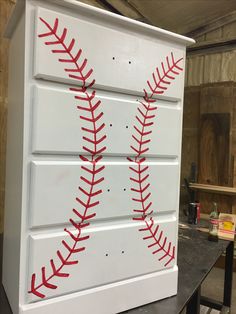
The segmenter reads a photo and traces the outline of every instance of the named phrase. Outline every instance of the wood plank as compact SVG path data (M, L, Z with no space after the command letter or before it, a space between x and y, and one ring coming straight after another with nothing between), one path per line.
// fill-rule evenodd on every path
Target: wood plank
M217 29L221 27L226 24L236 21L236 11L231 11L230 13L226 14L223 16L221 16L202 26L201 26L190 32L186 33L186 36L193 37L200 36L209 32Z
M187 33L194 37L219 27L223 24L228 23L235 17L229 16L236 8L236 4L232 1L227 1L227 6L222 0L208 1L204 1L203 6L198 4L202 2L189 0L167 1L147 0L149 1L135 0L128 0L126 1L136 7L136 9L149 19L155 25L183 34ZM214 19L215 24L211 26L211 29L206 28ZM223 14L225 17L223 21L217 21ZM201 26L201 34L199 31L199 26L205 25L204 31ZM199 32L189 32L197 29Z
M208 83L219 82L221 79L221 62L222 58L221 54L209 54L204 57L204 74L203 83Z
M236 37L236 21L234 21L228 24L225 24L222 28L222 38L229 38Z
M234 112L236 106L235 102L236 98L236 90L234 82L220 82L216 83L209 83L201 86L200 113L202 117L207 114L224 115L226 114L230 116L229 121L229 128L228 132L223 126L223 129L216 126L212 128L211 137L203 132L203 136L207 136L209 141L211 140L213 144L216 143L214 149L210 149L209 142L205 141L205 148L201 148L199 151L199 157L200 163L203 163L205 169L200 170L202 178L199 177L198 183L207 184L208 180L210 181L211 185L221 186L225 186L227 185L232 188L236 181L236 165L233 156L235 156L236 148L236 139L234 139L236 134L233 127L236 119ZM199 189L197 195L202 207L202 212L210 213L212 206L212 202L215 201L218 203L220 211L231 213L235 210L235 200L236 196L232 194L232 190L228 190L226 193L221 191L210 192L209 188L204 191ZM217 133L218 135L218 140L214 138ZM220 151L221 157L217 156ZM218 166L223 163L225 166ZM226 144L222 145L222 140ZM220 149L215 149L217 145ZM216 62L214 66L218 66ZM214 128L218 129L214 132ZM222 134L226 132L226 136Z
M236 195L236 188L232 187L223 186L211 185L196 183L190 183L190 188L192 189L204 191L210 193L217 194L232 195Z
M213 84L209 83L202 86L201 89L200 110L200 114L211 113L228 113L232 114L233 110L234 102L234 89L235 83L233 82L219 82ZM217 64L214 65L217 66Z
M222 55L222 70L221 75L222 81L229 80L236 81L236 73L235 69L236 61L236 50L232 50L234 51L226 52L223 54Z
M231 185L232 171L230 161L230 113L207 113L201 115L200 138L199 157L199 178L198 176L199 183L207 184L222 185Z
M215 202L219 205L218 206L220 212L228 213L232 213L232 200L236 197L232 195L227 195L216 193L211 193L203 191L197 190L197 200L199 200L201 205L201 212L204 213L210 214L212 210L213 202Z
M203 83L204 64L204 56L193 56L195 57L191 57L187 58L187 78L186 85L189 86L198 86Z
M221 38L222 34L222 29L221 27L216 29L215 29L206 33L205 36L206 41L213 40L215 39L218 40Z
M218 37L214 38L208 38L205 40L201 42L199 42L199 41L192 45L190 46L192 47L187 48L187 51L190 52L202 49L207 49L221 46L225 46L229 45L236 44L236 36L233 36L229 38L222 38Z
M95 0L79 0L82 2L86 4L91 5L97 7L101 9L108 10L109 12L109 9L99 1Z
M129 2L122 0L116 1L118 0L107 0L107 2L111 4L111 5L125 16L126 16L133 19L139 20L143 20L144 17L143 17L141 13L132 6Z
M200 110L200 88L196 86L197 87L189 87L185 88L184 106L183 121L183 128L182 147L181 178L181 184L185 183L184 182L184 178L189 178L190 172L192 162L198 163L199 132ZM185 188L181 187L180 204L183 205L189 202L187 192Z

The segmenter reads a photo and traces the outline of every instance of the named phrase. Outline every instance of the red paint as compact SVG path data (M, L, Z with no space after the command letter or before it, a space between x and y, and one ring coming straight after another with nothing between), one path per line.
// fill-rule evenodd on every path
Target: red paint
M56 251L58 261L55 266L54 258L50 260L50 269L46 272L46 266L41 267L41 280L36 284L36 274L32 274L31 283L31 288L29 292L40 298L47 296L39 291L43 287L49 289L57 289L56 285L49 282L55 277L69 277L69 273L61 271L66 266L70 266L78 264L78 258L72 259L72 254L77 254L85 250L85 246L79 246L80 243L89 239L89 235L82 235L82 229L90 225L89 221L96 216L95 212L89 214L89 210L95 208L99 203L95 198L103 192L96 187L105 179L100 175L106 166L96 165L103 158L99 154L105 151L106 148L103 143L107 136L101 133L106 124L100 122L104 112L96 112L100 109L101 101L93 102L96 95L96 91L89 92L89 89L94 85L95 81L87 82L93 71L94 70L90 69L84 73L85 68L87 64L87 59L84 59L80 65L78 63L82 53L81 48L74 56L71 51L75 44L75 39L71 40L68 47L65 42L67 31L65 27L60 37L57 33L59 21L57 17L52 28L44 19L40 18L49 31L37 36L41 38L50 37L51 41L45 42L45 45L57 45L61 49L53 49L51 53L64 53L67 59L58 59L59 62L68 63L73 67L64 69L66 73L76 72L78 75L67 74L68 76L78 81L83 86L69 89L80 94L75 96L75 99L85 103L81 107L80 103L76 108L81 111L80 119L87 122L90 126L86 128L82 127L81 129L88 136L83 136L84 144L83 149L91 155L89 156L80 156L81 160L88 162L88 165L81 167L85 174L79 178L86 183L86 188L79 186L78 189L83 198L77 196L76 200L80 209L72 209L73 213L79 221L78 222L71 218L69 220L74 229L73 232L67 228L63 229L69 236L73 242L73 245L69 244L66 240L62 240L62 244L68 253L63 254L61 250ZM84 115L86 113L91 115L89 117Z
M153 214L152 203L150 200L151 193L149 192L150 184L148 181L149 176L148 172L150 167L142 165L145 161L143 154L149 151L148 144L152 141L149 136L153 131L149 129L154 123L155 113L157 107L153 106L156 101L157 100L152 98L156 95L163 94L164 92L179 73L183 70L178 64L184 59L182 58L175 60L172 52L170 57L172 58L166 57L166 66L162 61L161 65L162 69L162 75L158 68L156 68L156 74L152 73L153 82L147 81L149 92L144 88L144 94L143 101L140 101L137 108L136 123L134 126L134 133L132 136L134 144L130 146L134 153L135 157L133 158L128 158L129 161L137 165L129 167L132 172L132 177L129 178L133 183L133 187L130 189L138 196L131 198L137 205L133 212L140 215L133 217L133 220L144 222L147 226L138 230L149 234L142 239L144 240L149 240L148 249L153 248L152 254L156 254L159 253L159 261L165 260L164 266L167 266L171 261L175 259L175 246L170 242L168 242L167 238L160 229L159 225L155 225L152 215Z
M155 99L151 99L156 95L163 94L164 92L175 78L178 74L179 75L183 68L179 66L179 63L184 59L182 58L181 58L177 60L174 59L174 56L172 52L170 57L166 56L166 63L165 65L162 61L161 65L162 71L159 70L159 68L156 68L156 73L153 72L152 75L153 80L152 82L148 80L147 83L149 88L148 92L145 88L144 91L144 100L149 103L151 102L155 102Z
M66 59L59 58L58 61L64 63L70 64L73 67L63 69L67 72L75 72L80 75L75 75L69 74L68 76L78 81L82 84L82 88L85 88L88 79L91 75L94 69L90 69L84 74L85 67L87 63L87 59L84 59L80 66L78 63L82 53L82 48L74 55L72 54L72 50L74 46L75 42L74 37L68 46L65 42L67 31L65 27L61 35L58 34L58 27L59 21L56 17L53 27L42 18L40 17L41 22L46 26L49 32L43 33L38 35L39 38L46 37L51 37L51 41L44 42L47 45L57 45L61 49L52 49L51 52L57 54L57 53L66 55ZM92 87L90 81L90 88Z

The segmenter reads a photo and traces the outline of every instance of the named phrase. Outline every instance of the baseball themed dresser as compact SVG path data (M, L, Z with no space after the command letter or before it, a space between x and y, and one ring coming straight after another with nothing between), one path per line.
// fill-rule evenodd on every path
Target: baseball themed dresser
M177 294L177 240L183 97L186 46L194 41L185 37L71 0L25 1L19 0L8 25L7 36L11 38L10 54L6 192L3 265L3 284L14 314L107 314L116 313Z

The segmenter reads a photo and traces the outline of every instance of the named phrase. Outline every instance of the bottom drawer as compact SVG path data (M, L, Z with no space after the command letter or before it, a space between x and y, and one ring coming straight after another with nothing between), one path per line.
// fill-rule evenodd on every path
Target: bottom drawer
M29 302L69 293L83 290L87 293L93 288L123 281L129 279L136 281L137 277L166 269L172 267L176 264L176 247L177 224L175 218L170 218L157 223L154 218L147 217L145 221L126 221L98 223L82 229L81 234L70 229L71 236L67 232L44 234L30 235L29 270L28 290L32 290L28 295Z

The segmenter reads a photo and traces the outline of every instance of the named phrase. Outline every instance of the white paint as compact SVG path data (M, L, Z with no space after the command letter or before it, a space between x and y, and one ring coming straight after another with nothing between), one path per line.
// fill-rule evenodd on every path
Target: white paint
M84 114L81 110L77 109L77 105L83 106L83 102L73 99L76 94L64 89L60 89L36 87L34 90L33 111L33 146L32 151L38 153L78 154L85 153L82 148L84 144L81 128L82 126L89 127L89 123L82 121L79 117ZM97 114L104 112L104 121L106 125L101 135L107 134L106 144L107 148L105 155L130 156L135 154L130 147L130 142L126 139L131 139L134 132L133 125L139 126L135 117L137 113L138 100L142 101L141 97L121 96L119 94L103 93L99 92L96 97L94 103L101 99L102 103L101 108L97 112ZM182 134L180 128L182 109L179 102L171 102L167 100L159 100L157 106L155 113L154 125L152 134L147 137L151 139L149 146L149 151L144 155L149 156L177 156L180 148Z
M71 218L73 208L80 208L79 204L76 200L76 197L84 197L78 189L79 185L86 190L86 184L80 180L80 176L86 173L79 167L86 164L83 162L77 162L72 165L72 162L62 163L50 163L42 164L39 162L34 162L32 166L31 176L30 207L30 217L31 225L35 227L59 224L68 223L70 216ZM137 207L130 197L135 197L135 193L130 190L132 186L129 179L131 175L129 169L130 163L124 162L121 158L121 161L114 164L106 164L103 173L105 180L101 183L100 187L103 191L103 198L97 197L96 199L100 200L100 204L96 208L96 217L92 220L117 219L125 217L130 220L134 215L133 208ZM154 203L153 209L156 214L170 211L175 212L178 207L178 196L176 188L178 184L178 169L179 165L171 163L164 165L160 162L150 165L146 161L143 166L149 165L150 169L150 182L153 187L152 194L149 200ZM168 198L165 196L168 189ZM102 161L99 165L105 165Z
M40 291L47 294L47 298L76 291L86 291L96 287L140 276L151 273L155 273L163 269L163 262L157 263L158 258L162 257L162 253L158 253L152 256L150 249L147 249L147 245L153 242L150 240L143 241L142 237L149 235L144 232L141 233L137 231L141 226L129 219L129 223L116 225L113 223L114 227L106 228L106 222L99 228L87 228L83 235L90 235L90 239L84 242L81 242L80 246L86 245L86 251L78 254L79 264L72 266L66 266L63 271L71 273L69 278L54 278L51 283L58 285L60 289L51 290L43 289ZM29 275L38 271L38 265L46 265L47 271L50 272L50 266L48 262L48 256L54 257L55 262L59 262L57 255L51 256L51 252L55 251L59 248L66 256L67 252L61 243L64 238L71 246L74 242L64 233L59 235L51 233L36 237L34 236L30 239L31 257ZM167 223L160 223L160 228L166 235L168 232L168 240L175 244L175 220ZM30 302L39 300L32 294L28 296ZM171 268L176 264L173 260L167 267ZM40 275L38 279L40 283Z
M82 314L89 314L93 313L102 314L115 314L124 311L128 308L134 308L140 305L140 298L133 296L143 296L143 302L148 303L156 301L156 294L158 290L160 298L165 298L176 294L177 288L178 269L176 265L171 269L165 270L160 273L155 273L133 278L119 282L112 283L107 285L94 288L86 291L78 292L47 300L40 302L20 306L20 314L26 313L27 314L50 314L54 312L58 314L64 314L66 309L70 311L70 314L77 314L79 309L84 309ZM106 305L109 303L113 304L109 309ZM91 302L91 296L93 296L93 302Z
M147 80L152 80L152 74L158 66L161 71L161 62L166 62L165 57L170 56L173 51L176 60L184 57L185 53L179 45L173 44L165 45L163 40L157 37L150 40L144 36L125 32L120 30L114 25L113 27L96 23L96 19L88 20L81 16L74 18L60 14L56 14L60 21L63 19L63 27L59 25L59 35L63 32L64 25L71 31L68 37L68 45L72 38L78 39L72 51L74 53L82 48L82 53L78 63L82 63L85 57L89 60L86 69L94 68L94 75L90 76L88 84L96 77L96 88L140 95L147 86ZM64 72L65 64L58 62L58 58L62 58L66 55L51 53L51 46L42 45L43 39L36 41L35 52L35 62L34 73L35 77L72 84L78 84L78 81L67 77ZM36 17L36 34L46 33L47 27L41 22L39 18L51 21L52 26L55 18L48 9L38 9ZM165 95L182 99L181 79L183 76L183 71L174 85L170 85ZM78 35L78 27L81 33ZM68 67L73 69L73 66Z
M153 27L89 7L76 1L42 1L26 0L25 12L12 36L9 99L7 170L3 276L3 283L14 314L23 313L31 314L72 313L115 313L173 295L177 292L177 272L176 259L165 267L165 260L159 261L162 253L152 254L152 248L146 248L152 241L142 239L149 234L138 229L145 227L144 222L132 220L137 204L130 199L137 196L129 191L131 187L129 165L138 166L127 161L126 157L132 154L130 147L135 114L137 110L137 99L141 100L143 88L147 88L146 80L151 79L152 72L172 50L176 58L185 57L185 46L190 40ZM46 294L46 299L42 300L28 293L32 273L36 272L36 281L40 283L41 267L46 267L47 277L50 273L50 259L54 259L58 266L57 248L63 252L61 240L71 241L63 230L71 227L68 219L74 217L72 211L76 204L82 162L77 157L82 152L80 113L76 108L78 104L68 87L76 82L68 78L62 65L50 51L51 47L45 45L43 39L37 39L37 33L45 30L38 20L38 14L51 21L60 16L60 23L68 27L68 36L78 39L90 66L94 68L97 92L96 97L102 101L104 116L107 152L100 164L107 166L101 174L106 178L99 188L103 189L99 204L95 209L97 215L83 232L92 236L81 244L86 246L86 250L72 256L80 261L77 265L65 266L70 274L70 278L55 278L58 289L43 289L39 291ZM160 225L166 240L177 246L177 231L183 95L183 74L180 74L158 100L155 120L145 164L149 166L151 189L154 214L153 219Z

